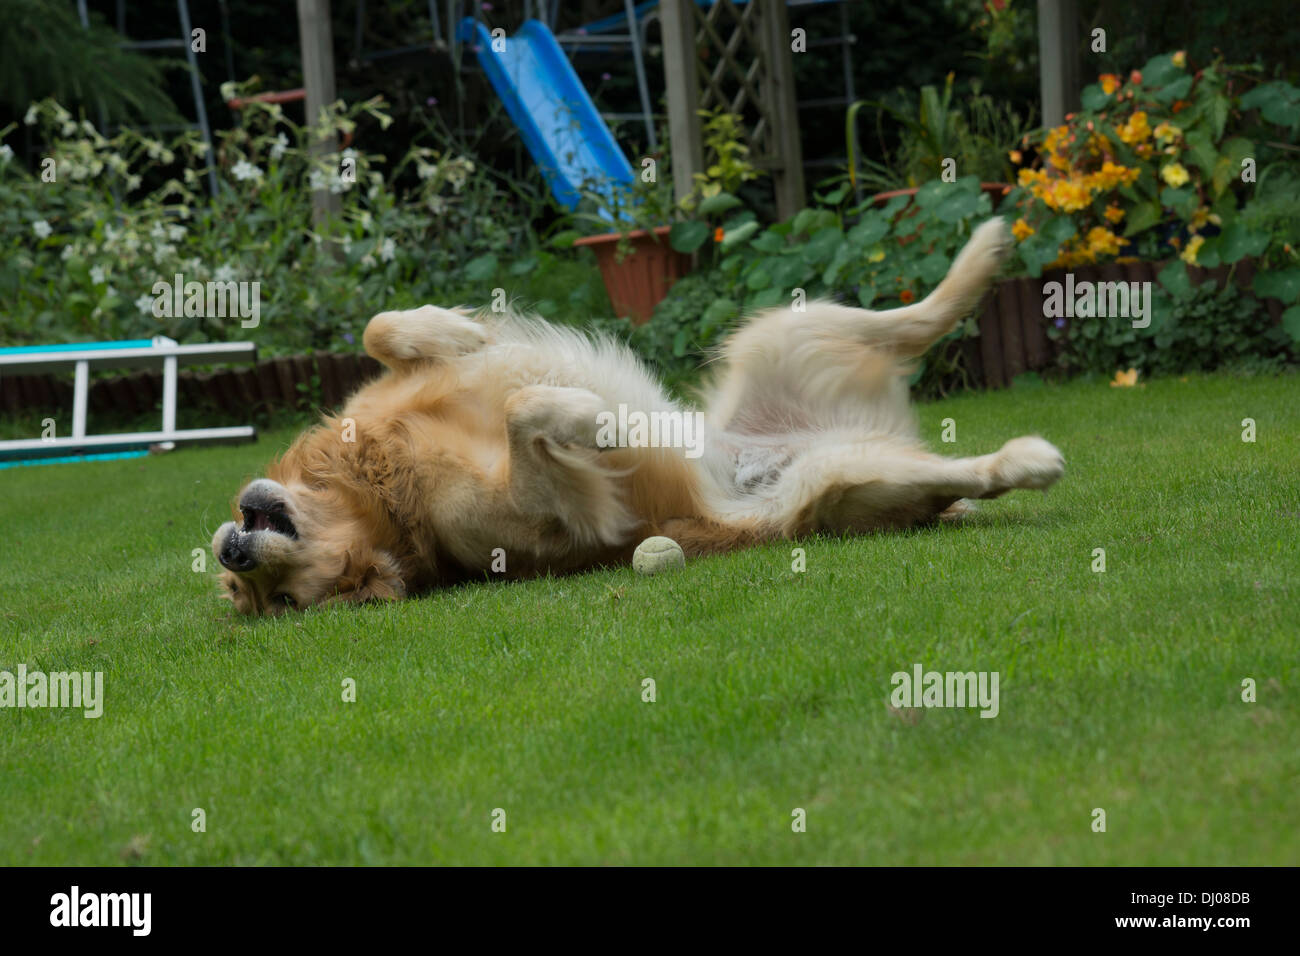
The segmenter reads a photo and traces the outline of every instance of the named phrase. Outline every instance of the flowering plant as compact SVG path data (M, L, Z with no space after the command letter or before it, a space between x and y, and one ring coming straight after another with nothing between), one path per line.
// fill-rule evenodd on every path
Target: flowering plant
M1021 261L1032 276L1044 268L1067 267L1109 260L1178 258L1182 263L1211 267L1269 253L1275 266L1296 265L1295 244L1250 226L1249 203L1273 201L1260 187L1271 174L1294 166L1299 151L1294 144L1300 125L1300 90L1284 82L1259 83L1251 68L1227 66L1218 60L1193 74L1182 52L1158 55L1126 78L1106 73L1082 92L1083 109L1022 144L1037 146L1037 160L1019 169L1019 187L1009 198L1020 212L1013 225ZM1024 162L1024 154L1014 150L1012 161Z
M386 124L383 102L330 105L315 126L297 126L274 104L250 101L236 127L219 133L214 157L193 131L164 142L127 127L109 138L52 100L33 105L24 118L42 145L30 172L0 132L0 314L5 315L0 345L140 338L163 334L183 342L250 337L269 353L328 348L355 350L365 321L377 311L432 301L484 301L493 281L510 286L502 260L508 254L535 272L525 253L535 246L524 215L508 215L519 201L466 157L416 145L394 166L359 145L319 154L311 146L324 137L354 134L363 115ZM244 329L239 318L208 315L155 315L153 287L182 273L186 282L260 282L260 327ZM338 197L338 214L320 225L312 220L312 191L325 190ZM208 197L208 164L217 176L217 195ZM226 97L248 91L231 86Z

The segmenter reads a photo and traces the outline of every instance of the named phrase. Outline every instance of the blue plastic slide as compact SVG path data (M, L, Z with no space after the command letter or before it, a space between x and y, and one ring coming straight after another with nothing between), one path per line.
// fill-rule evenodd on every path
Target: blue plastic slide
M634 172L551 31L540 21L528 19L515 36L494 38L483 24L466 17L459 27L459 40L474 47L481 65L559 203L571 209L578 206L583 188L607 198L599 214L612 220L618 190L634 183Z

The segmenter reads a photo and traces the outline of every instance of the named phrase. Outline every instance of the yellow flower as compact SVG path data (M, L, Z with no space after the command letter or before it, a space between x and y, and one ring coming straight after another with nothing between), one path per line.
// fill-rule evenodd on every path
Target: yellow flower
M1147 114L1143 111L1137 111L1117 130L1119 137L1127 144L1132 145L1150 137L1151 131L1148 122Z
M1194 213L1189 222L1190 229L1194 232L1199 231L1209 221L1210 213L1209 207L1201 206Z
M1111 95L1119 88L1122 82L1120 77L1115 74L1102 74L1098 78L1103 90L1106 95Z
M1087 236L1088 248L1095 255L1117 255L1122 245L1128 244L1128 240L1122 238L1103 226L1096 226L1089 230Z
M1174 65L1180 69L1185 67L1186 63L1186 56L1185 51L1179 50L1173 54L1171 58Z
M1190 177L1188 171L1180 164L1175 162L1162 167L1161 172L1161 178L1170 186L1174 188L1181 187L1189 181Z
M1109 203L1105 210L1104 216L1110 223L1117 223L1125 217L1125 210L1115 203Z
M1020 165L1022 162L1022 154L1020 150L1013 150L1008 153L1008 157L1013 164Z
M1189 241L1186 248L1180 253L1180 258L1186 263L1190 265L1195 265L1199 249L1205 241L1204 237L1199 235L1194 235Z
M1167 141L1171 141L1182 136L1182 130L1178 127L1166 121L1161 123L1154 129L1154 135L1157 141L1162 143Z
M1012 226L1012 232L1017 241L1022 241L1029 236L1033 235L1036 231L1030 227L1024 218L1018 218Z
M1135 368L1131 368L1126 371L1117 371L1114 379L1109 384L1113 387L1134 387L1137 383L1138 373Z

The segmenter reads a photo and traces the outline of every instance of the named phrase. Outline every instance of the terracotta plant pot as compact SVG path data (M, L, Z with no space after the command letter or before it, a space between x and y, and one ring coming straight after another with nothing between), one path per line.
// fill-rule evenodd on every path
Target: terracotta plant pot
M691 256L674 251L668 241L669 225L650 230L639 230L625 235L617 232L578 239L574 245L588 247L595 253L604 284L617 315L630 316L634 324L641 324L649 320L656 305L662 301L674 283L691 270ZM630 243L631 250L620 261L618 248L623 237Z

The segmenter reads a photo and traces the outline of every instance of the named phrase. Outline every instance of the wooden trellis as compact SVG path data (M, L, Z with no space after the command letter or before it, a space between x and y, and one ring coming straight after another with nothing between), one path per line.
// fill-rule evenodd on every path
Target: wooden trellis
M721 107L741 117L752 163L772 174L779 217L791 216L804 204L804 181L794 83L791 43L785 0L752 0L745 4L719 0L704 9L691 0L665 0L660 5L675 191L680 199L691 190L694 174L705 169L699 110Z

